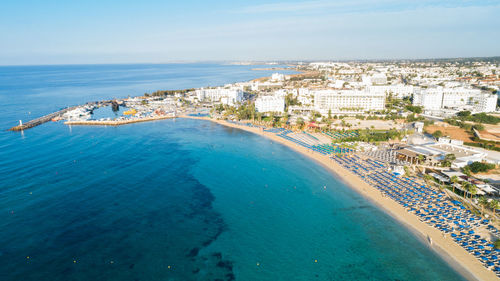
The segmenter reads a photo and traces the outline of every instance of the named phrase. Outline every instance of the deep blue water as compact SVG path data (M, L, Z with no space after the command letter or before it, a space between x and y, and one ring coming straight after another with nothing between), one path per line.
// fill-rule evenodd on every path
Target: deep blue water
M0 131L0 280L313 280L463 280L450 267L402 226L362 197L338 181L321 166L283 146L249 133L198 120L176 119L114 127L68 127L60 123L48 123L21 133ZM272 72L252 71L250 66L194 65L135 65L0 67L0 125L6 129L21 119L44 114L55 109L92 100L140 94L147 91L217 85L267 75Z

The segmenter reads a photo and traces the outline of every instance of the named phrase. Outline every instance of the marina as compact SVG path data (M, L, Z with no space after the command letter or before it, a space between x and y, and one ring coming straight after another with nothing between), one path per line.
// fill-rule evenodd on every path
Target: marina
M51 121L57 122L63 120L65 125L82 125L105 126L116 126L141 122L167 119L176 117L177 112L175 108L175 102L151 102L151 104L144 102L141 99L131 98L123 100L112 100L96 102L89 102L83 105L70 107L54 112L24 123L20 120L20 124L9 129L11 131L21 131L38 126L44 123ZM113 117L108 116L97 119L93 119L94 111L106 107L110 107L113 112L118 112L120 106L128 110L123 111L122 117L117 114Z
M19 119L19 125L13 127L8 130L11 131L21 131L29 129L43 124L50 121L58 121L64 118L71 118L76 119L77 116L79 117L83 115L86 116L90 116L90 114L86 114L86 110L82 110L82 108L86 108L86 109L99 107L102 106L106 106L110 105L113 101L102 101L98 102L89 102L82 106L76 106L68 107L52 113L43 116L29 121L24 123ZM75 112L74 114L68 114L72 112ZM76 112L80 112L78 114L78 116Z

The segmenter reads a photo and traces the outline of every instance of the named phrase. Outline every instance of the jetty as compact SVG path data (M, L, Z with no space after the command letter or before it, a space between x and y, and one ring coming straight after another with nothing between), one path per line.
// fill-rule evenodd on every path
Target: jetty
M52 113L43 116L29 121L25 123L23 123L20 119L19 121L19 125L13 127L8 130L12 131L21 131L35 127L52 120L55 119L62 117L63 114L67 112L75 109L79 107L80 106L71 106L73 107L68 107ZM89 102L84 105L106 106L109 105L114 101L108 100L110 101Z
M11 131L20 131L35 127L42 124L52 120L52 119L60 117L65 113L76 108L76 106L74 107L69 107L49 114L29 121L23 124L21 120L19 122L20 124L9 129Z

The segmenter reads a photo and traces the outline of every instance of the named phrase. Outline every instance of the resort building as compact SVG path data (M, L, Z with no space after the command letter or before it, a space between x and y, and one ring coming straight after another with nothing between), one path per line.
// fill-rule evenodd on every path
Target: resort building
M368 92L378 94L382 93L383 94L392 94L393 97L403 99L401 98L409 97L413 94L415 90L413 85L395 84L397 85L386 85L368 86L367 89Z
M256 99L255 103L255 107L257 112L284 112L285 106L285 98L282 96L261 96Z
M444 109L465 110L469 110L474 113L485 112L492 112L496 110L497 96L493 94L485 93L478 89L472 89L460 87L461 88L449 88L438 87L434 88L424 89L419 92L414 94L413 105L423 106L425 110L430 111Z
M196 95L199 101L220 102L224 104L233 105L242 101L244 96L243 91L239 89L230 89L222 88L206 89L203 88L196 90Z
M384 110L385 104L385 93L371 93L366 91L352 90L319 90L313 91L314 97L314 109L324 115L328 114L329 110L333 114L353 114L364 113L370 111Z
M408 162L413 164L420 163L423 158L426 165L434 166L438 166L447 154L453 154L456 158L452 163L452 168L460 168L465 166L474 162L479 162L483 161L487 154L481 151L450 142L448 143L443 141L438 143L433 143L422 145L417 145L406 147L398 151L397 152L397 159Z

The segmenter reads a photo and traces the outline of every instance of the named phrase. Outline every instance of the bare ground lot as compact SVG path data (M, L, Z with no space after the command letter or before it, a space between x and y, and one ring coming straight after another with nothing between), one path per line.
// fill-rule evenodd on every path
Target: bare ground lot
M438 130L442 132L443 136L447 136L453 139L461 140L465 142L473 142L472 137L474 136L462 128L455 126L453 126L443 122L437 122L433 125L430 125L425 128L427 132L431 133L431 134Z

